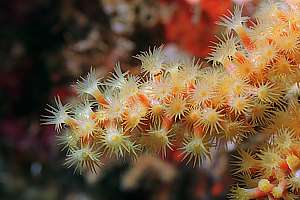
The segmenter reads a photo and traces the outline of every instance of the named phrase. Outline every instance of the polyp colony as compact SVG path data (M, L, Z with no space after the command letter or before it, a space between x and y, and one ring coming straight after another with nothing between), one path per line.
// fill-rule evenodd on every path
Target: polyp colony
M207 59L211 66L186 57L171 58L166 55L162 46L134 56L141 61L141 72L138 77L122 71L118 63L115 68L115 73L105 79L98 79L93 68L86 77L78 80L75 86L79 96L78 103L64 104L56 97L56 105L46 109L52 114L42 118L44 124L54 124L59 136L59 142L67 152L66 164L81 172L87 169L94 171L101 166L101 158L135 158L143 153L156 153L163 157L172 151L180 152L180 159L194 165L200 165L204 160L211 159L211 152L232 145L238 148L239 154L234 162L235 172L240 179L241 184L234 186L229 196L233 199L295 199L300 190L300 107L299 103L300 85L300 1L290 0L285 3L266 2L252 19L242 16L242 9L237 7L227 16L222 17L218 25L226 27L226 33L219 37ZM264 145L257 146L254 152L239 146L255 136L263 137Z

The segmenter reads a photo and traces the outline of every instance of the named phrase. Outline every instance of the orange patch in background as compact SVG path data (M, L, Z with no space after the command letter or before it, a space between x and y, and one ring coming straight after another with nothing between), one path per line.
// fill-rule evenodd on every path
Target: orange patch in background
M231 9L232 5L231 0L202 0L197 3L192 5L186 1L179 0L177 3L177 8L173 14L172 18L165 25L165 36L167 42L173 42L183 49L192 54L196 56L202 57L206 57L210 50L208 46L211 46L211 41L215 41L214 35L218 32L218 27L216 23L222 15L226 14L228 9Z

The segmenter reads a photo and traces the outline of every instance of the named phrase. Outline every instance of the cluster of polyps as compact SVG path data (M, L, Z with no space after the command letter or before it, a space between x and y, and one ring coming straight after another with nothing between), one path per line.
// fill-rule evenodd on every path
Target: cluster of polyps
M205 67L194 59L184 58L170 58L166 56L162 47L153 49L136 56L141 62L141 76L135 76L122 72L118 64L114 74L105 80L98 79L93 70L86 77L79 80L75 86L82 101L75 105L64 105L56 98L56 107L50 107L49 112L53 115L44 117L44 124L55 124L58 132L63 131L59 136L60 143L67 149L67 162L70 166L75 165L76 169L82 170L88 168L95 171L102 157L135 157L142 153L151 152L164 156L171 150L182 151L181 158L195 165L210 157L212 149L217 149L230 143L237 145L247 140L250 135L264 134L267 146L262 147L256 156L245 150L240 150L240 156L236 163L240 169L238 171L246 180L246 188L254 185L254 189L243 189L238 186L234 188L231 197L238 199L248 199L261 197L276 198L292 198L292 192L297 192L300 187L299 169L300 157L299 147L300 129L300 107L298 103L300 92L300 9L298 1L288 1L288 3L266 3L251 23L248 17L243 17L241 8L237 8L228 16L223 17L219 24L226 27L228 31L213 48L208 58L214 67Z
M230 196L233 199L266 199L286 199L290 200L299 198L298 193L300 189L300 140L299 135L297 136L295 131L289 128L283 127L273 133L272 138L264 148L260 148L260 151L255 154L245 150L239 150L240 155L237 159L236 163L239 167L238 171L241 184L233 187ZM297 112L298 116L300 114L298 110ZM288 117L287 120L292 118L293 117Z

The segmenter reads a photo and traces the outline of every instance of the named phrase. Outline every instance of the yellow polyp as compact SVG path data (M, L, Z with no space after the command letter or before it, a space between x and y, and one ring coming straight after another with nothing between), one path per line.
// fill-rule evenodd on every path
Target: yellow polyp
M143 104L134 104L136 105L132 105L130 109L124 114L124 120L123 124L124 124L127 130L130 129L132 129L138 126L144 118L147 113L147 111L146 107L143 106Z
M277 199L282 198L283 194L283 190L284 191L281 187L277 186L275 186L274 188L273 186L272 192L272 196L273 194L274 198L279 198Z
M96 116L94 116L97 121L102 122L106 120L107 119L106 112L104 110L100 110L96 112L95 115Z
M252 108L252 112L253 118L262 118L264 115L264 113L266 109L263 105L259 105L261 106L255 107Z
M211 101L206 104L207 105L209 106L210 105L213 107L217 108L221 108L222 107L226 104L226 100L227 100L225 95L218 91L219 94L214 96L211 100Z
M266 179L262 179L258 182L258 186L259 190L261 190L263 192L267 193L271 191L273 187L273 185L269 182L270 181Z
M80 130L83 132L89 132L94 129L94 123L93 123L89 121L85 121L87 122L82 122L80 126Z
M203 144L197 143L194 145L194 151L196 154L200 154L201 152L205 147L204 148Z
M184 109L184 107L178 102L176 103L174 103L172 109L173 107L173 111L176 113L182 112L180 111Z
M291 32L286 32L276 37L275 43L278 48L282 51L286 53L293 53L297 52L298 49L299 51L299 33Z
M253 65L249 62L244 62L246 63L237 63L237 67L236 72L237 74L243 77L248 78L255 72Z
M265 55L264 56L267 61L269 58L274 58L276 54L276 51L274 49L270 48L269 49L265 51Z
M161 115L163 110L163 106L160 104L156 104L152 106L151 110L153 115L156 116L160 116Z
M172 135L169 135L170 131L171 130L166 130L166 129L159 126L157 127L151 127L147 134L146 140L145 141L149 146L151 150L157 153L161 153L164 156L166 156L167 149L172 149L171 147L172 145L170 141L170 137L172 137Z
M206 121L210 121L209 122L214 124L215 123L217 122L218 118L218 114L215 112L209 112L211 113L207 113L206 119L208 120Z
M289 167L292 171L294 171L298 169L299 169L300 165L300 160L297 156L293 155L288 155L286 159L286 161Z
M242 85L234 85L233 89L233 93L237 95L241 95L243 91L243 89L244 89Z
M84 160L85 160L89 159L89 155L88 152L84 151L83 151L81 155L81 159Z
M233 165L238 166L238 170L234 173L246 173L250 174L252 169L255 169L258 164L258 160L255 159L255 155L250 151L248 150L238 149L239 156L235 157L239 160L233 162Z
M208 90L201 90L199 93L200 96L208 96L210 94L206 91Z
M199 110L194 110L189 114L189 118L191 122L195 122L199 120L201 115L200 114Z
M172 85L172 92L173 94L177 94L183 91L184 89L183 85L180 83L176 83L175 81Z
M188 107L187 107L188 105L186 99L181 95L175 95L175 96L170 98L169 101L169 102L166 106L166 111L169 117L174 117L175 121L177 119L179 119L185 115Z
M249 108L249 101L243 97L233 97L233 98L230 102L231 109L234 113L239 114L244 113L246 110L248 106Z
M268 88L266 87L260 87L257 92L257 95L260 100L264 100L268 98L269 94Z
M169 142L168 136L167 135L168 133L169 132L163 129L160 130L154 131L152 133L156 138L159 142L160 143L163 145L167 145Z
M293 72L292 66L288 60L284 57L280 57L276 63L274 65L274 69L277 73L282 74L287 74Z
M94 121L90 119L86 119L88 120L80 121L76 130L77 130L80 136L83 140L86 140L93 136L96 126L96 125L95 121Z
M114 144L118 145L122 143L122 139L120 135L113 135L111 138L111 143Z
M252 190L242 188L238 186L236 186L231 189L231 192L229 196L230 199L239 200L248 200L253 199L257 197L250 192ZM253 198L252 197L253 195Z
M215 109L211 108L206 108L206 109L202 111L201 118L199 121L202 126L203 124L204 129L205 129L211 133L215 131L215 132L219 132L220 129L223 129L223 127L221 126L221 122L224 120L222 119L223 115L219 113L221 112Z
M211 158L210 153L211 144L210 144L207 142L205 137L198 136L194 136L189 138L184 141L184 147L182 148L184 156L182 159L185 160L186 158L188 163L193 160L193 166L195 166L197 164L201 164L203 160L209 159Z
M65 124L74 129L75 128L79 125L78 124L77 120L70 117L69 117L65 120Z
M127 117L126 124L125 126L130 129L134 128L135 127L139 124L141 118L139 116L135 115L128 115Z

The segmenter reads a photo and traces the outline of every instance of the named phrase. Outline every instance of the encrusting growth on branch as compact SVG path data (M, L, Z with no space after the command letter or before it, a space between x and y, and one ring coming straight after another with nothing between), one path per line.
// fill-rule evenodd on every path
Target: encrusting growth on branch
M122 72L120 64L116 64L115 73L105 79L97 78L95 70L91 69L87 76L77 81L75 86L82 103L63 105L59 98L55 99L55 105L48 108L49 116L43 116L42 123L53 124L59 134L58 139L62 149L67 150L66 164L81 172L88 169L95 171L101 166L102 157L135 158L144 152L155 153L165 156L171 151L176 150L182 152L180 156L182 161L196 165L212 158L211 152L233 143L239 149L233 165L236 169L235 173L244 184L233 186L229 198L242 200L255 199L296 199L300 191L300 69L300 3L295 0L286 0L286 3L276 3L268 1L249 24L250 17L242 16L242 8L236 7L231 15L222 17L218 24L227 28L226 34L219 38L207 59L212 67L190 58L170 58L166 56L163 47L153 48L134 57L141 61L141 76L135 76ZM248 138L260 134L265 138L264 145L252 151L239 148L239 144L247 142Z

